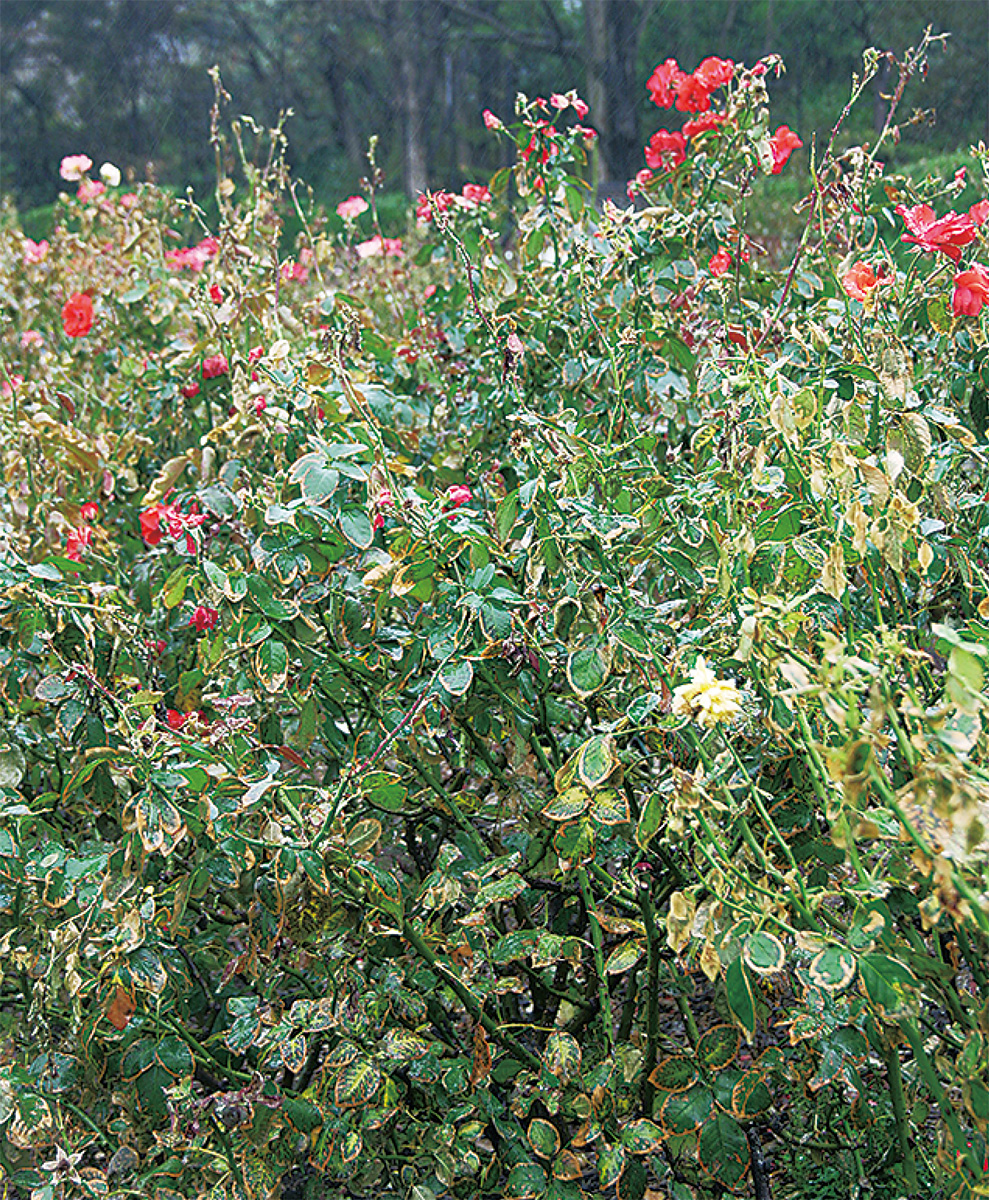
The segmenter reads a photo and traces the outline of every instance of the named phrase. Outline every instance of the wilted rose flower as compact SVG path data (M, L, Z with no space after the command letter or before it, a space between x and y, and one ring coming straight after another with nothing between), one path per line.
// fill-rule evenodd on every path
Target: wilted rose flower
M63 328L66 335L70 337L78 337L86 335L92 327L94 318L93 304L91 298L84 293L74 293L63 306L62 313Z
M92 160L84 154L65 156L61 161L59 173L62 179L71 182L79 181L93 166Z
M690 717L704 728L710 728L719 723L732 721L741 711L742 696L733 679L727 680L718 680L713 672L705 663L703 657L698 657L689 682L676 688L673 693L672 714Z

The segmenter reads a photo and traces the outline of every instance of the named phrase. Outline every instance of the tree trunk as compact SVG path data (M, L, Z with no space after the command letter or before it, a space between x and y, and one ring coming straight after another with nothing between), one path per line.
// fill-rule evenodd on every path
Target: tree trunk
M584 0L585 37L589 103L591 107L590 121L600 135L599 147L601 172L604 179L621 182L631 178L642 164L637 115L638 82L636 77L637 59L636 5L633 0Z

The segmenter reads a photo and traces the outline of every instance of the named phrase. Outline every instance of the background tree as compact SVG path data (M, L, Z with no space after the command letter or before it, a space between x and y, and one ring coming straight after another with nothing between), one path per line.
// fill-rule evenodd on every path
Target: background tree
M643 164L641 147L655 128L681 118L656 112L642 84L656 62L674 55L688 71L709 53L752 61L770 50L784 55L789 73L773 82L774 112L809 141L842 103L848 76L868 43L900 52L928 23L953 35L932 64L926 84L913 83L912 104L938 110L937 124L911 127L896 152L900 157L957 148L989 136L989 6L967 0L861 0L815 5L799 0L715 0L704 5L668 0L338 0L320 4L296 0L7 0L0 8L0 185L24 211L51 202L58 190L57 164L63 155L84 150L98 161L109 159L143 179L149 168L164 182L208 193L211 164L205 137L211 93L206 69L216 61L238 110L270 123L286 107L296 113L289 127L293 166L328 202L357 186L369 137L377 133L387 188L413 195L425 186L454 186L501 166L504 149L494 145L479 122L483 107L511 116L517 91L544 96L576 85L593 107L588 122L600 131L599 176L621 186ZM885 80L878 80L872 112L857 113L844 135L850 140L867 140L885 115Z

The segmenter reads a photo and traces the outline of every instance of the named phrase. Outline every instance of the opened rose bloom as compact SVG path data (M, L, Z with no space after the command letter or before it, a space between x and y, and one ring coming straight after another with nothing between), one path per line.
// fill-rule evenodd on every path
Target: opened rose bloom
M793 150L803 147L803 143L799 136L786 125L781 125L770 139L770 148L772 156L772 175L781 173Z
M447 489L447 501L451 503L457 508L469 502L472 498L472 494L470 488L464 485L453 485Z
M865 302L873 288L877 285L878 281L873 268L867 263L858 260L842 278L842 285L845 291L851 298Z
M66 156L61 160L60 173L61 178L69 182L78 182L92 168L93 164L91 159L84 154Z
M68 300L62 309L63 330L68 337L80 337L88 334L93 325L94 317L93 303L90 297L84 293L74 293Z
M647 88L654 103L660 107L669 108L673 106L680 83L685 77L684 73L679 67L675 59L670 58L656 68L647 83Z
M213 355L203 360L201 371L203 380L207 380L227 375L229 371L229 365L225 356L221 355Z
M735 67L733 61L712 56L704 59L693 73L694 77L710 92L714 91L730 82L734 75Z
M217 625L219 618L218 610L201 605L195 608L189 623L194 626L198 632L202 632L213 629Z
M692 671L689 682L676 688L673 693L672 714L687 716L705 728L710 728L719 723L732 721L741 711L742 696L733 679L718 680L713 670L706 665L702 656L698 658Z
M720 276L729 270L732 260L731 254L726 248L722 247L717 252L709 261L709 269L713 275Z
M645 149L645 156L648 166L653 170L671 171L686 160L686 139L682 133L661 129L652 135Z
M982 226L989 218L989 199L984 199L972 205L967 215L976 226Z
M339 203L336 208L337 214L346 221L352 221L368 210L369 206L366 200L358 196L353 196Z
M953 313L957 316L978 316L984 305L989 304L989 270L977 263L970 269L955 275L952 302Z
M963 248L977 237L977 229L969 215L950 212L940 219L936 218L934 211L929 205L921 204L909 208L899 204L895 210L909 230L901 239L905 243L915 244L928 253L943 252L954 262L958 262Z

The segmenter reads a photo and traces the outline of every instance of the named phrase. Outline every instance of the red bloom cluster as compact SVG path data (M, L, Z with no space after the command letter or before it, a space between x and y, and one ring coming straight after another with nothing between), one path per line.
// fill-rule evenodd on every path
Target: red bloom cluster
M926 252L931 253L938 251L945 253L956 264L961 256L963 247L973 241L977 235L977 228L971 214L960 214L950 212L940 219L936 218L934 211L929 205L921 204L909 208L901 204L895 210L902 218L909 232L902 237L903 242L917 245Z
M711 106L711 96L714 91L730 82L734 75L735 67L733 61L714 57L705 58L695 71L688 75L680 69L675 59L670 58L656 68L646 85L654 103L663 108L675 107L678 111L686 113L707 112Z
M143 539L148 546L158 546L165 531L173 538L179 538L184 532L186 541L186 553L195 554L196 544L191 531L205 522L207 515L198 513L194 502L190 512L182 513L175 504L158 504L140 513L139 522Z
M460 195L442 190L435 192L422 193L417 201L416 216L418 221L428 223L433 220L434 210L443 213L453 208L472 210L491 201L492 197L487 185L465 184Z
M216 257L219 247L218 239L208 235L193 247L171 250L166 252L164 257L169 268L173 270L187 269L197 273L203 270L209 261Z

